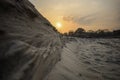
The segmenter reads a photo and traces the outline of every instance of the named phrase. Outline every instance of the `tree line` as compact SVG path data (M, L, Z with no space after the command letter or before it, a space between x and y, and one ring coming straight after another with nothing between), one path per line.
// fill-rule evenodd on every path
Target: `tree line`
M87 31L86 30L82 28L79 28L75 31L71 31L67 33L65 33L62 35L76 37L89 38L120 38L120 29L118 30L109 31L108 29L100 30L100 29L96 31L91 30Z

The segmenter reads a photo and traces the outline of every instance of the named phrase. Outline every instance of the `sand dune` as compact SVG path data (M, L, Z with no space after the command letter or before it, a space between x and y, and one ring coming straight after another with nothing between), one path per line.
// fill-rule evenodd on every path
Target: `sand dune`
M47 77L45 80L120 80L120 40L118 39L77 39L79 38L74 39L70 38L73 39L68 43L66 43L66 45L63 50L62 55L62 59L55 67L52 71Z

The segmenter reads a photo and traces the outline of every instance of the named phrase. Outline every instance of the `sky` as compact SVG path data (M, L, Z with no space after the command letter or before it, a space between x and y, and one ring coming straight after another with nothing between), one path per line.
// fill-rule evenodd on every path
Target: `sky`
M120 29L120 0L30 0L35 6L40 13L50 21L52 25L58 29L61 33L69 32L70 31L74 31L78 28L84 28L86 30L91 30L106 29L113 30Z

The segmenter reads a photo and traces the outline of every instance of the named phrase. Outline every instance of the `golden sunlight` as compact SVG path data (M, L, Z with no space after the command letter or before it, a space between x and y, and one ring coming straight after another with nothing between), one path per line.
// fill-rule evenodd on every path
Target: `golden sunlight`
M56 24L56 28L61 28L62 27L62 23L61 22L57 22Z

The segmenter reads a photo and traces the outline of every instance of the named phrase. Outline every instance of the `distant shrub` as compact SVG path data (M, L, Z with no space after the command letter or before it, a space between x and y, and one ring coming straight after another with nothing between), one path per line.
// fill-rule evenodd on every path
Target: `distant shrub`
M75 32L71 31L68 33L62 35L69 36L78 37L91 38L120 38L120 30L109 31L108 29L100 30L100 29L96 31L89 30L87 33L83 28L78 28Z

